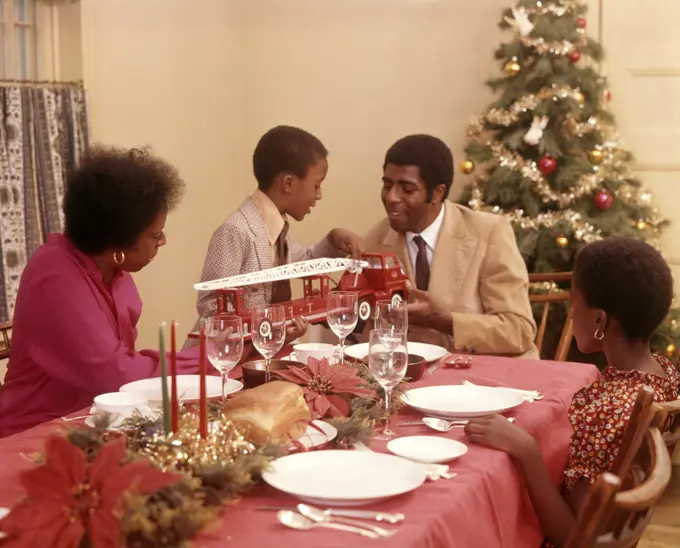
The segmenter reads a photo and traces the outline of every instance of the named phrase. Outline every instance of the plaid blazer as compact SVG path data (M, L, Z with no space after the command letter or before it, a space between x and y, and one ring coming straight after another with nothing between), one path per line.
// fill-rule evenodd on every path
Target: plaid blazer
M272 268L273 263L269 238L264 222L252 198L247 198L243 204L222 223L212 235L202 273L200 282L204 282ZM343 254L331 245L327 235L315 244L306 248L293 240L289 231L286 240L288 251L286 260L289 263L318 258L343 256ZM200 318L206 318L217 313L216 291L200 291L197 298L197 310L199 318L191 331L198 331ZM269 303L272 295L272 283L247 286L246 305L250 308L257 305ZM183 348L189 348L198 344L198 340L189 338Z

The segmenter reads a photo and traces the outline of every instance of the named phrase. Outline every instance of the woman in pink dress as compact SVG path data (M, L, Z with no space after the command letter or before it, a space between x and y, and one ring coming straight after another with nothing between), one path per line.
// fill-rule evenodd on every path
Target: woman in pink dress
M138 272L151 262L166 241L164 230L167 215L180 201L185 186L176 169L161 159L136 149L97 148L68 177L64 200L65 234L51 234L29 261L22 275L14 315L12 350L4 383L0 388L0 437L11 435L41 423L88 407L96 395L117 390L126 383L159 375L159 352L152 350L136 350L137 325L143 305L130 272ZM182 372L196 372L198 368L196 351L181 353L178 365Z
M554 546L563 546L575 522L577 514L590 487L602 473L612 469L639 390L643 385L654 389L655 401L668 401L677 399L680 374L666 358L651 354L650 337L668 313L673 296L673 279L669 268L660 253L641 241L625 239L607 239L588 245L577 256L572 283L572 295L574 334L579 350L584 353L604 352L608 365L602 372L600 380L579 390L574 396L568 411L573 429L569 456L561 492L553 483L535 441L526 431L498 415L472 420L466 426L466 433L470 441L507 452L519 468L544 534Z

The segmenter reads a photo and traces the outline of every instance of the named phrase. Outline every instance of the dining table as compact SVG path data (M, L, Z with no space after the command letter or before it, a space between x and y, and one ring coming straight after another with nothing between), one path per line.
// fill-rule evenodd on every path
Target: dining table
M393 537L374 539L362 537L354 533L321 528L302 531L290 529L278 522L276 508L294 508L300 501L261 482L238 499L224 506L218 521L200 533L191 544L196 547L268 547L323 548L352 546L356 548L371 547L418 548L539 548L543 537L518 469L506 453L469 442L462 428L454 428L446 433L435 432L424 425L401 425L423 417L419 412L405 405L392 418L392 426L397 436L422 435L442 436L463 442L469 447L467 453L448 464L455 477L428 481L415 490L359 509L403 514L406 518L398 524L381 526L398 531ZM560 487L568 457L572 428L568 416L568 408L575 392L600 378L598 368L589 364L474 355L469 368L464 369L443 365L407 387L412 388L439 385L458 385L466 381L479 385L504 387L539 391L544 398L525 402L505 414L534 437L555 485ZM40 450L43 441L53 430L73 425L57 419L0 440L0 507L11 507L23 494L18 473L34 465L27 456ZM369 446L374 451L387 452L386 442L375 440Z

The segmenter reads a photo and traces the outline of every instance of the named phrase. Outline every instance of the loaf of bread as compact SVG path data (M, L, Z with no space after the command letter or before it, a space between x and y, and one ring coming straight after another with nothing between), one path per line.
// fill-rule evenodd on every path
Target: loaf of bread
M298 438L306 430L307 424L311 417L309 409L304 397L304 393L301 387L289 382L276 380L236 394L228 399L223 408L223 414L236 425L250 441L257 445L269 443L285 443L290 440Z

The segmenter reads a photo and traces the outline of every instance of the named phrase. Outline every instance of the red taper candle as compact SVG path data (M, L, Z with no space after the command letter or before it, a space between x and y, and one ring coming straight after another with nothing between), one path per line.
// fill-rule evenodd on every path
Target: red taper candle
M174 320L171 323L171 428L173 433L179 433L179 408L177 388L177 371L176 348L176 324Z

